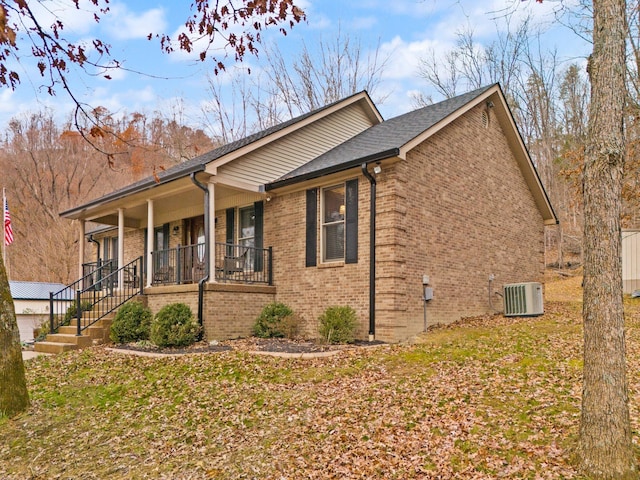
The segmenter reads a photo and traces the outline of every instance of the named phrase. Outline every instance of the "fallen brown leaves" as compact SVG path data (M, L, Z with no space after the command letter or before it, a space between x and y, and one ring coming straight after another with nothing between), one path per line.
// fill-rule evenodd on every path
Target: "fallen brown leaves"
M574 302L550 302L543 317L512 319L493 317L469 320L451 328L434 330L418 345L347 349L331 357L305 360L264 357L236 351L159 358L138 357L113 353L101 348L33 360L27 368L33 407L28 413L11 420L0 420L0 479L84 478L259 479L412 479L579 478L571 463L571 450L577 437L581 388L581 313ZM635 302L628 302L629 375L634 433L638 431L640 392L640 310Z

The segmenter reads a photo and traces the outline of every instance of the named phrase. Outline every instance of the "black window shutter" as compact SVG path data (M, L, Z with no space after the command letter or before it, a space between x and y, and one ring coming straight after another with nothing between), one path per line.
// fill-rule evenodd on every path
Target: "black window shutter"
M165 223L162 227L163 237L163 248L164 250L168 250L170 246L170 225L169 223Z
M316 266L317 238L317 196L318 188L306 190L306 252L305 267L311 267Z
M254 202L254 213L255 217L254 222L254 245L256 248L255 260L254 269L257 272L262 272L263 268L263 252L262 250L264 242L264 227L263 223L264 211L264 204L262 201Z
M354 179L346 182L346 204L345 227L345 263L358 263L358 180Z
M231 246L234 242L235 208L227 208L226 211L226 243ZM233 256L233 247L227 247L227 251L226 256Z

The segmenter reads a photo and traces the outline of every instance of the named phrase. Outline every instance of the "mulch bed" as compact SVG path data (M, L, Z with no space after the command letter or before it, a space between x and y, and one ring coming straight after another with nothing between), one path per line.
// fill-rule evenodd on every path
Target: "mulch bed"
M254 337L230 340L217 343L198 342L190 346L177 348L161 348L151 344L144 344L134 343L113 346L118 349L164 354L211 353L234 350L239 351L253 351L287 353L315 353L342 350L351 348L385 344L380 341L369 342L365 341L356 341L351 344L342 344L338 345L320 344L312 340L273 338L266 339Z

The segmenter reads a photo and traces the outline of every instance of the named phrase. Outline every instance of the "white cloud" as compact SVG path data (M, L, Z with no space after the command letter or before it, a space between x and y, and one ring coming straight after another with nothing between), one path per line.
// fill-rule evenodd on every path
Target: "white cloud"
M0 90L0 112L7 112L7 113L16 111L18 106L14 100L14 96L15 92L9 88L4 88Z
M154 109L160 100L160 97L151 86L144 86L138 89L131 89L115 92L106 85L103 87L97 88L93 90L90 100L87 101L91 107L103 107L116 116L126 113L137 112L144 112L150 109Z
M384 80L391 79L395 80L406 79L415 79L421 58L425 57L431 50L443 52L449 49L450 45L444 45L438 40L427 39L413 42L407 42L397 35L392 40L381 45L381 52L383 56L389 58L388 63L383 76Z
M378 22L378 18L371 16L365 17L357 17L350 21L350 27L356 30L365 30L373 28Z
M167 27L167 22L165 16L165 10L162 8L155 8L144 11L140 13L133 13L124 3L115 3L111 5L109 15L104 18L103 23L110 35L119 40L138 39L146 38L152 32L164 32Z
M89 32L97 27L94 17L95 13L101 18L105 17L87 0L82 0L77 9L71 0L44 0L36 2L30 2L29 6L41 25L45 28L49 28L56 20L60 20L64 26L63 32L68 32L77 35L85 35Z

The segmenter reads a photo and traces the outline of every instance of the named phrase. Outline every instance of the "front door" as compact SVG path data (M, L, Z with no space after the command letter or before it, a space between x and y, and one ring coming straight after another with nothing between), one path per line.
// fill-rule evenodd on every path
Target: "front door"
M255 235L255 210L253 205L251 206L239 209L239 228L238 243L244 247L252 247L245 249L245 252L239 252L240 255L246 255L244 266L245 271L253 269L254 259Z
M172 283L175 279L175 271L173 265L175 259L172 260L169 249L169 224L167 223L159 227L155 227L153 231L153 284L161 284Z
M186 221L184 232L184 243L185 247L183 251L184 256L183 261L184 268L183 273L183 278L187 281L196 282L203 278L205 271L205 227L204 216L192 217Z

